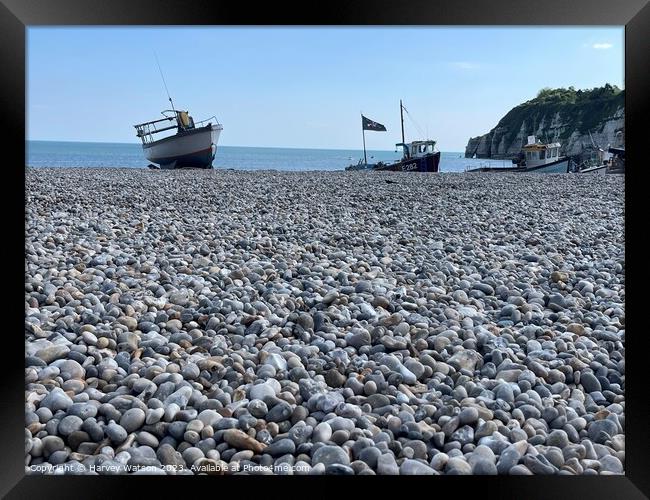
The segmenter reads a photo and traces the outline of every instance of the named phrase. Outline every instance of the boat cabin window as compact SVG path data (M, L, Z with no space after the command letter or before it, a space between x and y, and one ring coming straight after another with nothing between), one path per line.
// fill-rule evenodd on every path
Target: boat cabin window
M413 155L433 153L433 145L431 144L419 144L417 145L413 145L411 149Z
M546 157L546 150L541 150L539 153L539 158L541 159L545 159Z

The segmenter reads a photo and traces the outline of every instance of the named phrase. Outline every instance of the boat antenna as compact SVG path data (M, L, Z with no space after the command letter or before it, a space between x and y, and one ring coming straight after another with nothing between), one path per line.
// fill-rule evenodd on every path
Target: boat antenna
M402 100L400 98L400 109L401 125L402 143L405 143L404 131L404 127L403 108Z
M154 54L160 74L170 103L171 103L172 110L175 112L175 110L173 102L168 90L164 76L160 65L158 59L156 52L154 50Z

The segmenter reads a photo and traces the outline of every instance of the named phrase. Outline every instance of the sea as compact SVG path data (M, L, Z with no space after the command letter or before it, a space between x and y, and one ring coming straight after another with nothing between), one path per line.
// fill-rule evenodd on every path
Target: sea
M219 146L213 164L214 169L257 170L301 171L330 170L328 171L344 170L349 164L356 164L363 156L363 150L252 147ZM136 143L65 142L51 141L26 141L26 166L33 167L146 168L149 163L144 157L141 144ZM462 172L469 168L485 166L512 166L509 161L464 158L464 152L441 152L440 172ZM400 159L402 152L367 150L368 164L379 161L390 162Z

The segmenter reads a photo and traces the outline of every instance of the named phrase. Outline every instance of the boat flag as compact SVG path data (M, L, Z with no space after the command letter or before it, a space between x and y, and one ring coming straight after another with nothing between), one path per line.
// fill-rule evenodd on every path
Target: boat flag
M379 131L385 131L387 130L385 126L381 124L371 120L362 115L362 129L364 130Z

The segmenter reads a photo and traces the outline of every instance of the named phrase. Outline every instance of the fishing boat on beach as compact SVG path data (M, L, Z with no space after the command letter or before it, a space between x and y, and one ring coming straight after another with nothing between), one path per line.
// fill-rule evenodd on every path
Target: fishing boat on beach
M135 125L137 135L141 140L146 159L164 169L189 168L212 168L212 162L215 158L219 136L223 127L214 116L196 123L187 111L180 111L174 109L162 111L164 118ZM171 135L157 135L166 132Z
M559 154L561 145L558 141L546 144L536 141L535 136L528 136L528 144L522 146L523 160L518 163L519 167L523 168L525 172L550 173L568 173L570 158Z
M625 174L625 150L622 130L616 133L616 139L618 144L615 148L608 145L606 149L595 143L590 131L591 148L587 147L586 149L590 154L585 158L584 152L581 156L581 161L577 162L575 171L578 173L595 174L599 175L610 174Z
M392 163L379 162L374 164L368 164L366 159L365 140L365 130L386 131L384 126L368 119L362 115L362 126L364 150L364 160L352 165L346 167L346 170L366 170L389 171L420 172L438 172L441 153L435 149L436 141L432 140L419 140L406 143L404 132L404 117L403 112L407 111L400 100L400 111L402 142L396 144L396 148L402 148L402 158Z
M545 144L537 140L534 135L528 137L528 143L523 146L519 157L511 161L517 166L507 167L482 167L466 170L466 172L521 172L525 173L529 172L540 173L569 173L570 158L565 156L560 156L560 151L561 143L555 142Z
M609 174L625 174L625 148L617 148L609 147L607 152L608 156L603 158L599 164L578 170L578 173L585 174L596 174L600 175Z
M173 101L168 90L164 76L157 57L154 52L157 64L166 93L172 109L162 111L163 118L134 125L137 137L141 138L144 155L151 163L148 168L156 169L197 168L210 169L216 154L218 140L223 127L215 116L196 122L188 112L175 109Z

